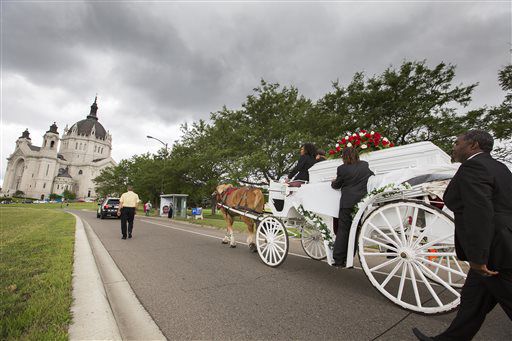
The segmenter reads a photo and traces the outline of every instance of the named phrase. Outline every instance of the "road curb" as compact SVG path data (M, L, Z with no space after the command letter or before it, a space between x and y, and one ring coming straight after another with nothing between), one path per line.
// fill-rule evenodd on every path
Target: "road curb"
M75 239L72 284L72 293L73 301L71 309L73 318L68 330L70 340L122 340L121 335L112 311L102 282L101 277L95 262L93 253L81 218L70 212L76 218L75 233Z
M167 340L152 318L139 301L129 284L89 224L78 216L70 212L76 218L75 246L73 280L73 297L74 301L72 307L73 321L69 328L69 340Z
M136 296L131 287L94 231L85 220L83 222L84 226L95 260L98 269L101 276L103 286L105 291L122 338L124 340L167 340L153 319L142 305Z

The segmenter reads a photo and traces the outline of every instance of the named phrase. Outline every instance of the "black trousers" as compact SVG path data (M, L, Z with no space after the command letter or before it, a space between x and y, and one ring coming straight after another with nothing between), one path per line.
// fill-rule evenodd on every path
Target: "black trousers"
M489 277L485 277L470 269L465 283L462 289L460 306L456 316L447 330L433 339L438 340L471 340L479 330L484 321L487 314L499 303L510 319L512 320L512 272L500 274L496 276ZM505 329L511 326L504 326Z
M336 264L341 264L346 262L347 256L348 242L350 229L352 222L352 215L353 208L340 208L338 219L338 228L333 250L333 257Z
M121 210L121 231L123 236L126 237L127 235L127 222L128 224L128 234L132 234L133 227L134 223L135 209L134 207L123 207Z

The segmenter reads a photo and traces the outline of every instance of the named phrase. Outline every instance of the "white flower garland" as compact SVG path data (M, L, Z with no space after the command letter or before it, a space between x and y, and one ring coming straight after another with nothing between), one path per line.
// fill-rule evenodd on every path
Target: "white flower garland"
M352 216L353 218L362 207L366 206L366 202L376 195L385 192L387 192L381 196L384 197L390 196L398 192L399 192L413 188L409 183L405 182L398 185L394 183L390 183L386 185L379 188L374 189L363 198L355 207Z
M298 213L300 214L310 221L321 233L324 240L325 241L327 241L329 247L332 249L334 245L334 242L330 231L325 223L322 218L315 214L315 213L305 210L301 204L297 209Z

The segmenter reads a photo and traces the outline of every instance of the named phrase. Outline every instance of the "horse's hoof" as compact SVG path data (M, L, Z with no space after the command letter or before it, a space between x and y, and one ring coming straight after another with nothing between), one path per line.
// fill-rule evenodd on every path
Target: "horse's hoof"
M228 244L228 242L223 240L220 242L223 244Z
M255 244L254 243L250 243L252 244L249 244L249 248L251 252L257 252L257 248Z
M236 245L232 245L231 243L230 248L236 248Z

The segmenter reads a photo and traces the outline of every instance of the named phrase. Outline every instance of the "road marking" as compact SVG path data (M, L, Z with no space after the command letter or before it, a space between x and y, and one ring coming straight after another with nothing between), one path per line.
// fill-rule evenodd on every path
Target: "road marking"
M189 233L203 236L215 239L222 240L223 238L207 234L189 230L168 225L160 223L153 222L148 220L142 219L143 222L146 222L151 224L160 226ZM290 252L287 253L290 255L310 260L311 258L307 256ZM372 273L376 273L384 275L388 275L389 274L384 272L378 271L372 271ZM353 269L362 270L364 270L362 268L357 266L353 266ZM243 242L237 242L237 244L248 245L247 243ZM431 285L440 286L440 285L434 282L431 282ZM398 275L393 275L393 277L400 278L402 277ZM406 277L407 278L405 279L412 280L412 278ZM327 263L325 260L321 262L323 262ZM418 280L415 281L419 282Z
M224 238L220 237L214 236L207 234L194 231L192 231L182 228L175 227L168 225L160 223L153 222L148 220L142 219L143 222L146 222L155 225L161 226L180 231L199 235L215 239L221 240ZM288 254L307 259L310 259L310 257L290 252L288 252ZM247 245L248 247L248 244L244 242L237 242L237 244Z

